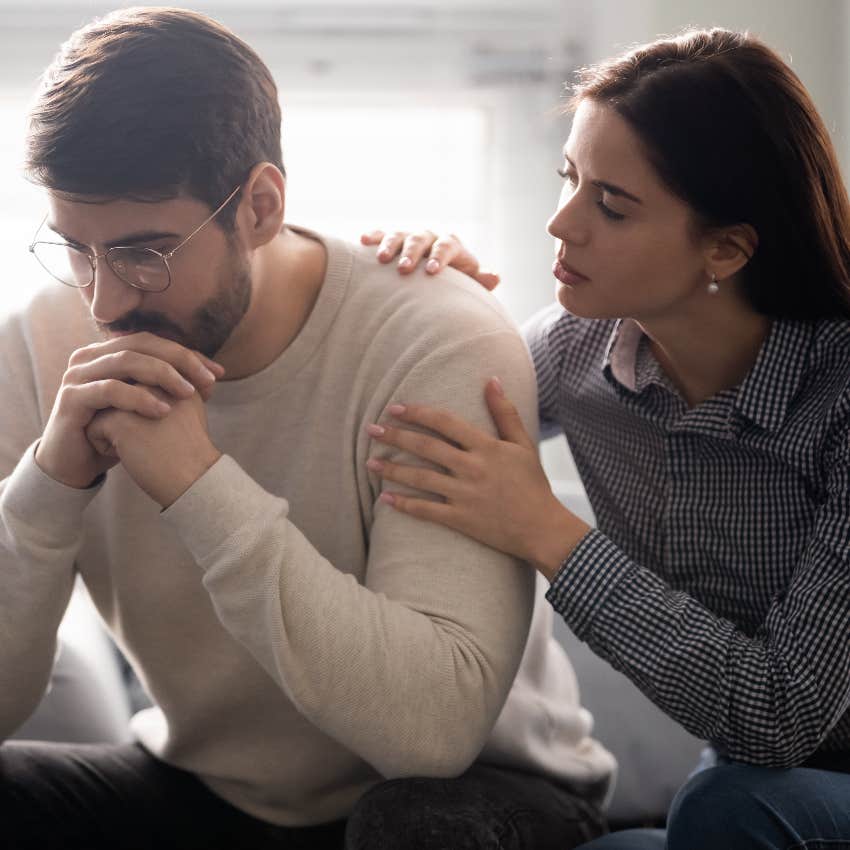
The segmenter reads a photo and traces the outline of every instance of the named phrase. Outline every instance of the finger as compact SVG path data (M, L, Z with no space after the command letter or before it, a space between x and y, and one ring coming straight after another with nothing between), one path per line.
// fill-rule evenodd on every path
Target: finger
M111 439L107 434L107 423L105 418L101 415L94 418L85 431L85 436L98 453L104 457L118 459L119 456Z
M487 384L485 388L485 398L500 437L504 440L528 448L536 450L534 445L525 428L518 411L511 401L506 396L500 380L495 376Z
M377 257L380 262L388 262L398 255L401 249L407 233L395 231L384 235L379 245L377 252Z
M431 247L429 259L426 265L426 272L430 274L435 274L450 265L453 265L456 259L466 251L457 238L453 235L438 237Z
M385 235L383 230L373 230L373 231L361 234L360 239L361 244L365 246L375 245L380 243Z
M143 384L152 387L158 387L177 398L189 398L195 391L195 386L185 378L170 364L163 360L131 350L126 349L122 351L107 354L84 365L71 367L66 373L65 380L75 384L82 384L105 379L119 379Z
M198 352L189 349L173 341L146 332L116 338L79 349L73 353L69 361L69 366L83 365L107 354L130 350L157 358L168 363L195 386L199 388L210 386L215 382L217 373L220 377L224 372L223 367Z
M408 235L404 241L398 266L401 273L409 273L415 269L424 256L428 254L437 237L433 232L427 230Z
M423 405L399 404L394 404L387 407L387 412L392 416L406 423L420 425L443 436L456 445L467 450L483 446L493 438L488 433L474 426L455 414Z
M457 493L457 481L452 477L427 468L410 466L377 459L371 457L367 462L367 467L385 480L390 480L414 489L449 498Z
M369 424L366 429L370 436L384 444L395 446L415 456L433 463L453 472L460 471L464 466L464 453L440 439L415 431L383 425Z
M141 385L132 385L120 380L108 379L62 388L62 401L78 411L82 410L86 411L83 420L89 421L93 412L111 408L139 414L148 418L160 419L171 410L170 404L155 395L154 391Z
M500 276L494 273L478 271L480 272L472 277L488 291L492 291L497 287L500 282Z
M423 520L441 524L445 526L457 529L456 511L452 506L445 503L426 500L385 491L381 495L377 501L388 505L398 511Z

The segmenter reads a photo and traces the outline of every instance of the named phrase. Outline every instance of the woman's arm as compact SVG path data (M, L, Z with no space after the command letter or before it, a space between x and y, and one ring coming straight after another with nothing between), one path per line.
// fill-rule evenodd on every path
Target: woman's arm
M850 533L850 439L837 439L826 463L829 470L828 497L818 510L812 534L788 587L776 599L755 634L746 634L729 620L719 617L689 594L674 589L635 562L600 531L590 530L564 508L556 508L543 472L534 468L534 452L518 429L511 429L508 405L494 405L494 387L489 386L487 399L503 440L488 444L436 411L408 406L399 416L413 425L426 422L455 445L450 454L421 439L417 446L406 444L405 428L392 428L379 438L435 460L448 471L424 481L411 479L408 467L385 467L382 476L442 495L445 503L427 506L408 496L392 500L396 509L452 527L531 562L553 579L547 598L580 639L627 676L663 710L696 736L708 739L732 759L774 767L797 766L818 749L834 727L843 721L850 705ZM564 559L559 569L554 562L560 549Z

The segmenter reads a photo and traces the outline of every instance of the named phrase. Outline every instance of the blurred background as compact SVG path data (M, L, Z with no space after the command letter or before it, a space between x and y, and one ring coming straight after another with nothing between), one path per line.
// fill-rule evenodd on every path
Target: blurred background
M579 66L613 55L629 45L693 25L747 29L761 36L788 60L810 90L833 135L846 175L850 158L850 0L454 0L302 0L215 0L187 6L216 16L254 46L276 75L283 107L284 158L288 173L287 218L292 221L354 239L365 229L427 227L457 232L504 281L497 293L519 323L552 299L552 243L544 229L560 190L560 150L570 126L559 112L565 85ZM5 273L0 286L0 316L24 304L37 286L50 285L26 249L44 212L41 194L21 177L19 165L27 104L42 70L70 31L115 6L81 0L0 0L0 176L3 188L0 228ZM573 478L566 460L550 458L556 478ZM736 128L717 126L716 133L734 133Z

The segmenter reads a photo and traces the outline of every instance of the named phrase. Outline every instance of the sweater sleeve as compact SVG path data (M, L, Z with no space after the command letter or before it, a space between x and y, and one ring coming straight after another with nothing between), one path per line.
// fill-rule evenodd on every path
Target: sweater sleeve
M34 368L21 322L11 319L0 330L0 516L0 740L9 736L33 711L47 687L55 653L57 630L72 591L75 558L82 541L82 513L97 490L80 491L64 486L43 473L34 460L35 443L42 430Z
M506 556L446 528L416 520L376 501L382 485L372 476L372 502L364 512L371 517L367 574L363 585L345 571L345 564L330 564L288 519L289 501L268 494L226 456L165 512L204 573L204 582L221 622L258 659L302 713L318 728L374 766L383 776L458 775L477 757L498 717L521 659L533 606L534 578L532 571ZM499 331L437 348L407 371L384 402L426 403L453 411L494 433L482 393L487 378L498 373L534 434L535 386L527 351L515 332ZM370 455L413 461L386 446L365 440L361 463Z
M827 498L818 509L814 530L786 590L775 599L757 632L748 636L728 620L718 617L687 593L673 589L631 559L600 531L591 531L566 560L546 596L578 636L634 682L651 700L696 736L709 740L731 759L765 766L788 767L800 764L817 749L850 708L850 657L846 648L850 627L850 454L849 428L836 442L828 459Z

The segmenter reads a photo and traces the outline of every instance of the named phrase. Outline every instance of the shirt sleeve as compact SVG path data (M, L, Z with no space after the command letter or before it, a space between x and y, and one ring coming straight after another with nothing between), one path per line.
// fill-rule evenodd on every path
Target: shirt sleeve
M73 584L75 558L82 542L82 513L97 489L78 490L64 486L43 473L34 460L36 442L43 428L39 408L39 395L21 321L17 318L7 321L0 330L0 516L0 741L10 735L33 711L47 687L55 654L57 630L69 600Z
M221 622L254 655L311 723L374 766L383 776L458 775L477 757L495 723L520 662L530 622L534 590L534 572L509 557L439 525L418 521L381 503L374 504L366 578L362 585L339 564L330 564L288 518L289 502L266 492L226 456L163 514L175 526L204 573L204 582ZM426 356L399 381L389 401L429 404L451 410L494 433L482 396L487 377L498 373L535 436L536 390L527 351L517 333L495 332L443 346ZM413 460L382 444L365 442L364 463L368 455ZM382 484L373 478L373 494L376 501Z
M552 328L567 314L559 304L552 304L540 311L523 324L522 332L531 353L537 380L539 415L541 436L545 438L560 432L558 394L559 376L564 356L563 346L555 343L552 339Z
M812 535L786 590L776 598L754 635L745 634L730 621L717 616L688 594L669 587L653 573L639 566L597 529L588 534L561 567L546 597L580 638L634 682L652 701L696 736L707 739L731 759L765 766L790 767L801 763L816 750L850 707L850 534L850 442L845 434L829 454L827 498L818 509Z

